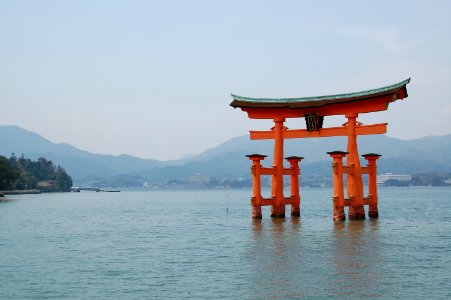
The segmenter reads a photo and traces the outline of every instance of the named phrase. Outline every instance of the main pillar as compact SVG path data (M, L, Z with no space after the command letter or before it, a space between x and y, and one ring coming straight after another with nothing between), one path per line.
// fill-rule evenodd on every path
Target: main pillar
M365 219L364 201L363 194L363 184L362 175L359 156L358 151L356 130L358 113L353 113L351 114L346 114L346 118L348 119L347 126L348 130L347 161L347 166L352 168L352 172L348 174L347 179L347 192L348 196L351 200L351 203L348 214L349 219Z
M274 145L274 164L273 162L274 173L272 179L272 194L273 202L271 210L271 217L276 218L285 218L285 210L283 190L283 153L284 149L283 134L283 124L286 119L277 117L273 119L275 124L274 129L275 144Z

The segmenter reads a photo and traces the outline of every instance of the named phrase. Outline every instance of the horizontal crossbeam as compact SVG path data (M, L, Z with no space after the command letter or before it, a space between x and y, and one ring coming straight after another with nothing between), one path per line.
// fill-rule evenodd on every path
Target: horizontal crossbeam
M321 137L344 136L348 136L348 128L344 126L342 127L338 127L322 128L317 131L308 131L305 129L295 129L291 130L289 129L283 130L282 134L284 139L302 138ZM387 132L387 123L379 123L381 124L363 125L355 127L357 135L383 134ZM250 131L250 140L258 140L275 139L275 135L274 131Z
M263 198L262 196L260 206L270 206L274 204L274 198ZM293 200L293 197L284 197L283 199L283 203L284 205L288 205L292 204ZM256 201L255 199L251 199L251 204L252 206L256 205Z
M275 168L261 167L260 170L260 175L274 175L276 174L276 170ZM283 175L292 175L294 171L292 168L283 168Z
M351 206L352 201L353 200L349 198L345 198L344 200L344 204L345 208L347 206ZM370 203L371 197L365 197L363 198L364 204L365 205L369 205Z

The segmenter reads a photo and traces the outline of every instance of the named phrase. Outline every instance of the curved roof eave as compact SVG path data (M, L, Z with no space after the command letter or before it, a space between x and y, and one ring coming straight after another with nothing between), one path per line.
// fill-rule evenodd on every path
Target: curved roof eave
M255 98L239 96L231 93L233 100L230 105L234 107L263 107L261 108L280 107L291 108L310 106L319 106L344 102L369 99L390 94L394 94L401 89L404 89L405 93L405 97L407 97L406 85L410 82L410 78L398 83L376 89L362 91L358 92L341 94L330 95L309 97L291 98Z

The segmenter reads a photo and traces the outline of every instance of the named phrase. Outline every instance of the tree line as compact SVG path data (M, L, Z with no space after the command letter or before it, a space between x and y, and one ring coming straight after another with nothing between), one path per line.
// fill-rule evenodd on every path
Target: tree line
M14 190L37 189L44 191L69 191L72 186L72 179L61 166L54 166L53 162L42 157L34 161L23 156L23 155L18 159L13 153L10 158L5 157L0 155L0 190Z

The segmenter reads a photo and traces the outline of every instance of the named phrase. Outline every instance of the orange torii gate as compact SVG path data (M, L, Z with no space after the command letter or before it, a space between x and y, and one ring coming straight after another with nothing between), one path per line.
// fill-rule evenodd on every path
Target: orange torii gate
M365 219L364 204L369 206L369 218L378 218L376 175L376 161L381 155L372 153L363 155L368 162L367 166L361 167L357 144L357 135L384 134L387 130L387 123L364 125L356 120L359 114L387 110L389 103L408 97L406 85L410 82L410 78L401 82L388 86L376 89L353 93L313 97L275 99L242 97L232 94L233 100L230 105L235 108L239 107L246 112L251 119L272 119L275 126L268 131L250 131L251 140L274 139L274 160L272 168L265 168L261 166L261 162L267 156L259 154L246 155L252 162L253 193L251 201L253 218L262 218L261 206L271 205L271 217L280 218L285 218L285 205L291 205L291 216L300 216L299 174L300 170L298 165L302 158L294 156L286 158L290 164L289 168L283 168L284 139L341 136L348 136L347 152L339 151L327 152L332 158L334 190L333 195L333 220L345 220L344 206L349 206L348 219ZM324 116L343 115L347 118L347 122L340 127L322 128ZM272 197L268 198L261 197L260 175L272 175L271 189ZM304 116L306 123L306 129L295 129L291 130L284 126L286 118L299 118ZM289 175L291 196L284 198L283 189L283 175ZM364 197L363 180L363 174L368 174L368 196ZM345 173L347 177L346 199L343 187L343 177ZM341 161L346 156L346 165Z

